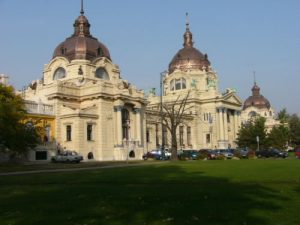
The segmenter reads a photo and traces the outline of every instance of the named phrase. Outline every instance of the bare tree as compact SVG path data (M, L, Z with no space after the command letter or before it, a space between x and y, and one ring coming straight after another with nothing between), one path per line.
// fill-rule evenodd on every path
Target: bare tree
M162 104L163 111L163 115L162 119L164 124L169 131L171 135L171 160L176 160L178 159L177 154L177 138L176 131L178 126L183 123L184 117L186 113L191 107L186 107L187 105L187 101L189 97L190 92L188 92L186 96L182 99L181 100L179 95L176 100L171 102L167 102Z

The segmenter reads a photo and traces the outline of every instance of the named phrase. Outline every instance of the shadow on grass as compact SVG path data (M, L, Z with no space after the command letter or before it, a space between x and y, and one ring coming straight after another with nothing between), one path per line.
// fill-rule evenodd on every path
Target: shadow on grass
M179 165L173 164L128 168L102 169L103 170L70 173L6 177L0 181L0 204L2 213L0 217L0 224L23 225L57 224L76 225L106 224L113 225L150 225L179 224L233 225L238 224L242 225L257 224L261 225L276 224L263 215L281 211L280 202L288 200L277 194L273 190L254 183L236 183L224 178L208 177L198 169L187 169Z

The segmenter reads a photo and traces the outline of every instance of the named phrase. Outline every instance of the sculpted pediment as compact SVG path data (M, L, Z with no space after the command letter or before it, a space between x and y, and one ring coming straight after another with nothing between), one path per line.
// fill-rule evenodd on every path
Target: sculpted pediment
M230 94L225 95L223 101L226 102L233 104L242 105L243 103L241 99L234 93L230 93Z

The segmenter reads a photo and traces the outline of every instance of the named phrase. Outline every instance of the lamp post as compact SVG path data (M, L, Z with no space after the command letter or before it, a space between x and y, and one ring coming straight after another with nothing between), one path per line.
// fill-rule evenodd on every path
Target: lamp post
M162 139L161 150L161 154L163 160L164 158L164 154L165 142L164 144L165 140L164 134L163 117L163 79L164 77L167 73L167 71L164 71L160 73L160 107L161 105L160 109L161 125Z
M257 145L257 149L259 152L259 136L256 136Z

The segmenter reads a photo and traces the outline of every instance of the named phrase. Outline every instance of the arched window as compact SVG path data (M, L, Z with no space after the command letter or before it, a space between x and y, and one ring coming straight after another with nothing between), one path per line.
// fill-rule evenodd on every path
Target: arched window
M254 117L258 114L254 111L251 111L248 115L248 117Z
M107 72L104 68L100 67L96 70L95 75L95 77L106 80L109 80L109 76Z
M123 139L129 140L127 139L129 139L129 135L130 121L129 111L126 109L122 109L122 123Z
M60 67L56 69L53 76L53 80L56 80L61 79L66 77L66 72L64 68Z
M180 78L178 79L174 79L170 81L170 89L171 91L178 90L186 89L186 80L184 78Z

